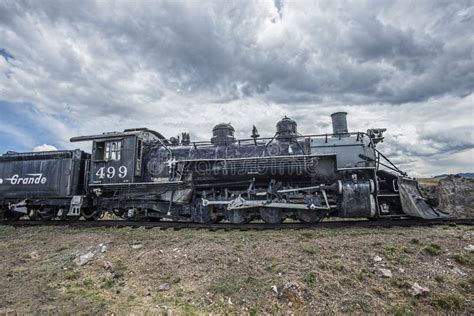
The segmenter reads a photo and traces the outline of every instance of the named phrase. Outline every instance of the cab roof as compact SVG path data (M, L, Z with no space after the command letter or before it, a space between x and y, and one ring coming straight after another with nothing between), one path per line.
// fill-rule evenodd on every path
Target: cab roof
M101 140L117 138L129 136L139 136L140 134L147 133L151 134L160 139L165 140L164 136L156 131L145 128L134 128L132 129L126 129L122 132L108 132L96 135L92 135L72 137L70 140L71 142L92 141L97 140Z

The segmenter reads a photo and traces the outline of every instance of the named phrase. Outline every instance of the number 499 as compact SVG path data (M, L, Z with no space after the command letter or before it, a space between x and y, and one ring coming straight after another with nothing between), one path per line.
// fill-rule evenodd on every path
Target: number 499
M111 166L107 167L102 167L97 170L96 175L99 179L103 179L106 177L110 179L114 178L116 175L116 171L115 167ZM128 171L126 166L120 166L118 169L118 177L121 178L125 178L127 174Z

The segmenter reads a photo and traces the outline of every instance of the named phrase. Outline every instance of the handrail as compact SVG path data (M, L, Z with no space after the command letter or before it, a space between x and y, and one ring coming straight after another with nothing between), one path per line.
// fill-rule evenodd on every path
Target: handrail
M397 172L406 177L407 173L402 171L393 163L384 155L379 151L376 148L375 150L378 155L378 159L379 158L377 162L378 164L383 166L389 169ZM391 166L385 164L379 161L381 156L386 162L388 162Z
M368 134L364 132L349 132L342 134L317 134L297 135L286 138L294 139L313 138L331 137L335 136L339 137L343 135L358 136L357 141L362 141L363 137L360 136L365 135L370 141L369 146L374 144ZM206 145L212 146L211 141L194 141L191 142L192 146ZM273 137L259 137L256 141L268 141L267 145L277 138L275 134ZM235 143L248 142L255 143L255 139L251 138L244 138L242 139L236 139ZM170 146L173 147L175 146Z

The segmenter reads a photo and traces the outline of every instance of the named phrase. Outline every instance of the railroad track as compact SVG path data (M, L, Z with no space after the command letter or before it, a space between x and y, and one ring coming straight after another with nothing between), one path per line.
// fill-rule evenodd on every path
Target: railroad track
M445 218L443 219L424 220L420 219L387 219L371 221L367 220L324 221L316 224L297 223L290 222L277 225L273 225L262 223L250 223L238 225L227 223L205 224L186 222L163 221L159 222L141 222L120 220L74 221L61 221L57 220L45 221L34 221L28 220L10 221L1 221L0 223L4 225L9 225L17 227L38 226L65 226L77 228L90 227L112 227L116 228L127 227L138 228L142 227L146 229L154 228L179 230L180 229L202 229L214 231L221 230L262 230L307 229L330 228L346 228L357 227L361 228L396 227L426 226L449 225L474 225L474 218Z

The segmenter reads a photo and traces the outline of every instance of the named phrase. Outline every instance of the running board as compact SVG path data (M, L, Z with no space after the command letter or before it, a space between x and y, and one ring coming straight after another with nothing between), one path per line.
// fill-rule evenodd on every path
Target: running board
M413 179L401 176L400 176L397 181L400 197L403 212L410 216L417 217L425 219L433 219L447 217L447 214L441 212L437 210L428 204L425 198L422 197L417 181Z

